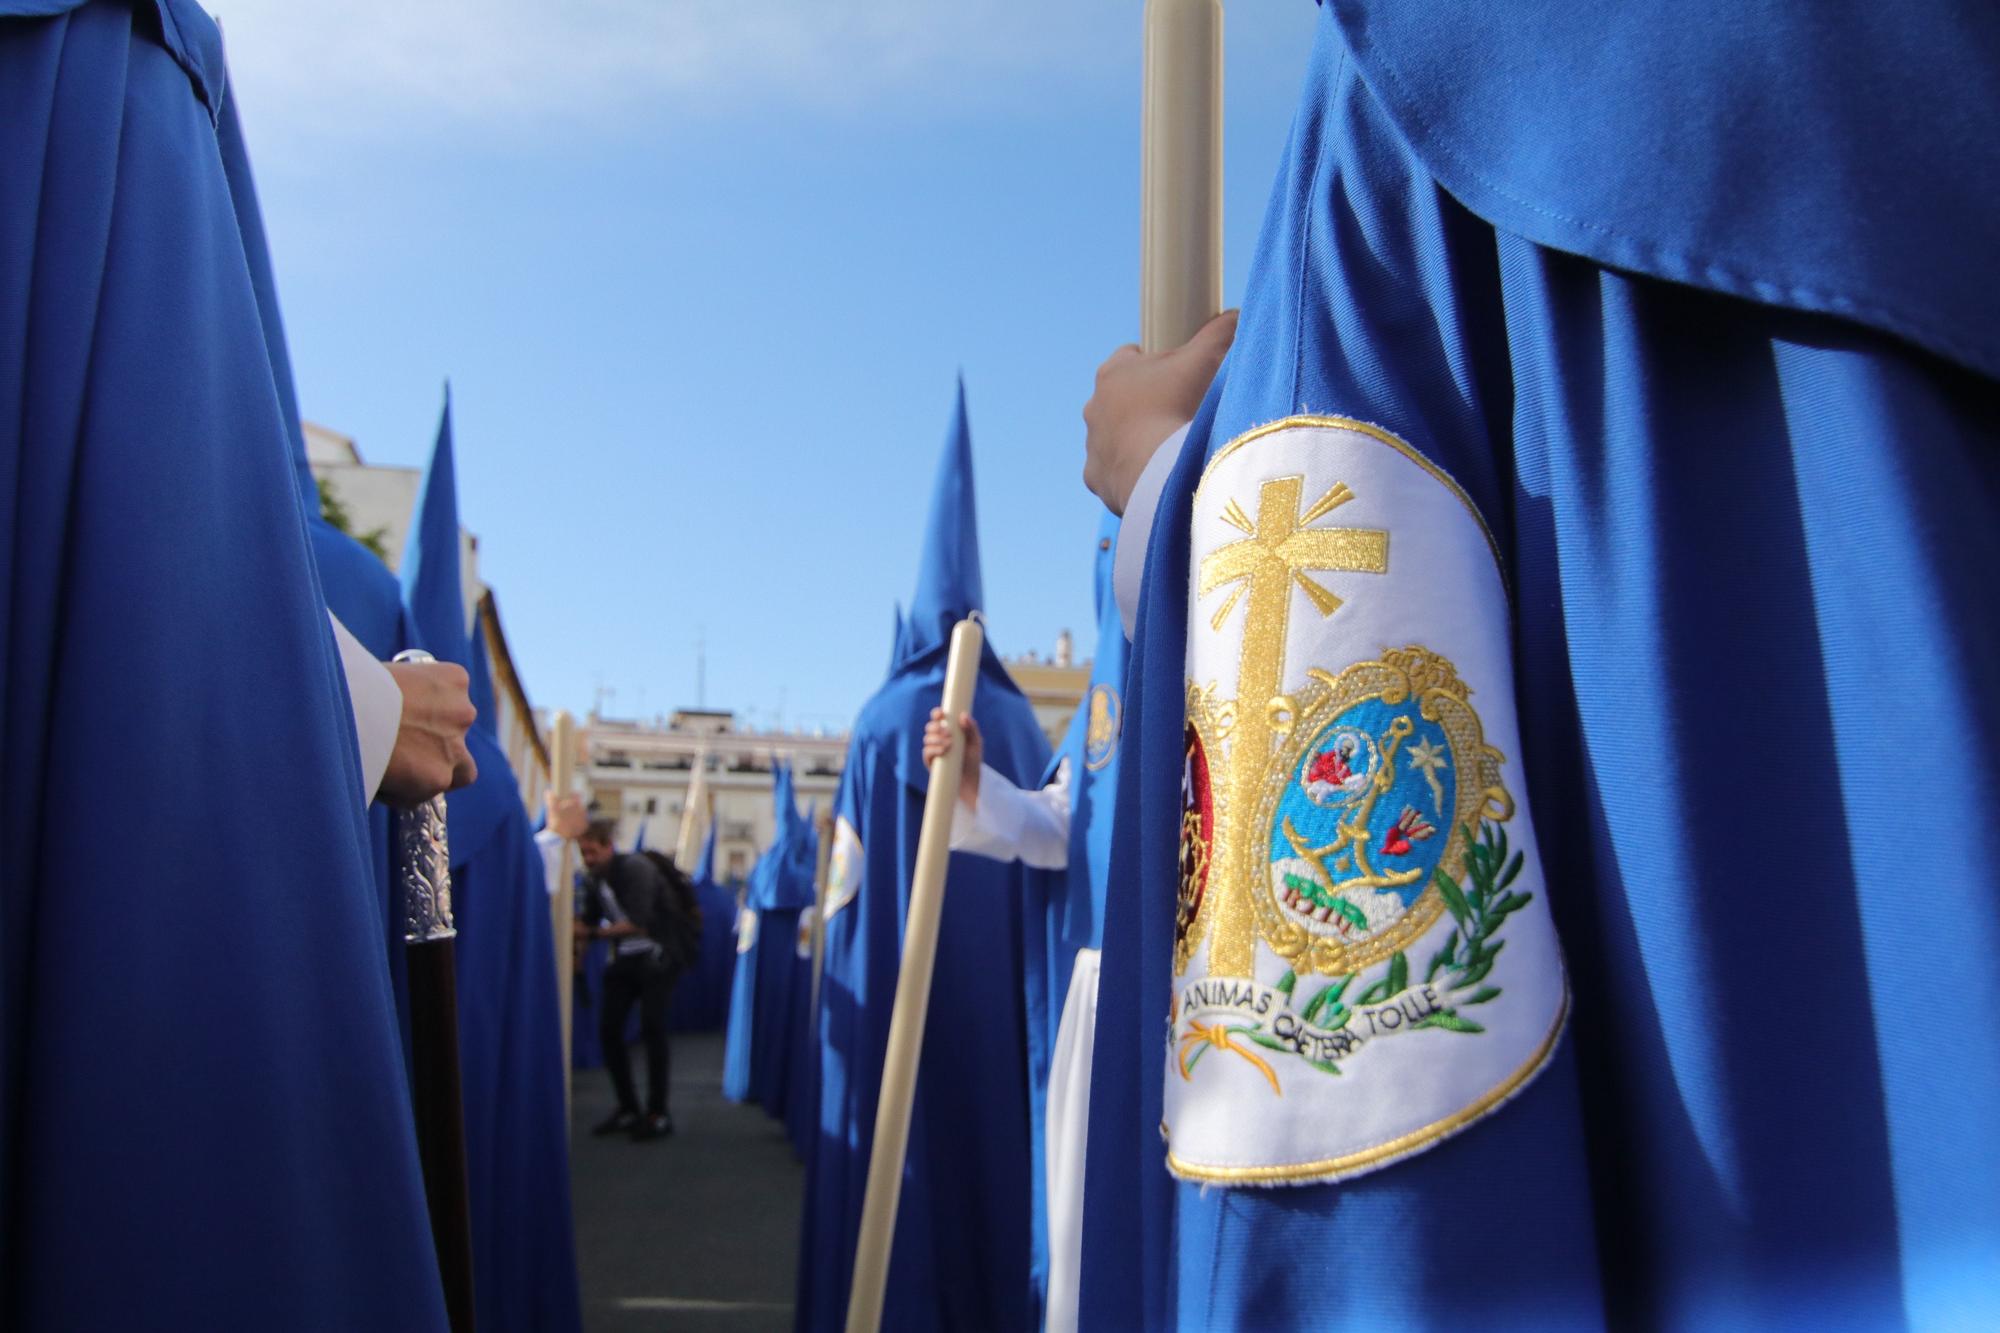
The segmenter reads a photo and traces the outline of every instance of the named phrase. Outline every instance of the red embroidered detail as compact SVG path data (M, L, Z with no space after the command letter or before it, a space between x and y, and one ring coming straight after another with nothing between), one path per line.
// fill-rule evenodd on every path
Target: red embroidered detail
M1307 784L1328 783L1339 786L1352 778L1352 771L1344 756L1335 749L1328 749L1316 757L1307 777Z
M1434 827L1424 820L1412 806L1406 805L1391 828L1386 832L1383 843L1383 852L1387 855L1404 855L1410 852L1413 841L1424 841L1434 835Z

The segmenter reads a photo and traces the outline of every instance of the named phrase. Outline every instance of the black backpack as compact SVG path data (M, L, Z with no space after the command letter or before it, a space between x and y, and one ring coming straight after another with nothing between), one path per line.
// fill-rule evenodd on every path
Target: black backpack
M652 849L644 849L640 853L658 869L668 887L668 900L655 915L648 933L682 969L692 968L700 956L702 936L702 913L691 881L676 865L671 856Z

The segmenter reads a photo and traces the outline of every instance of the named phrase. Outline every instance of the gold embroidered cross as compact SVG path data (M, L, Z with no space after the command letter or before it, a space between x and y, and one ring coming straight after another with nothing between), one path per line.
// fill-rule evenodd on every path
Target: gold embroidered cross
M1342 606L1342 599L1308 574L1321 571L1387 573L1389 533L1377 529L1309 527L1355 497L1345 483L1337 483L1302 513L1303 476L1289 476L1263 482L1254 521L1232 498L1221 517L1247 536L1207 555L1198 566L1201 597L1234 584L1209 622L1218 632L1240 600L1248 599L1235 696L1235 722L1229 747L1227 787L1232 826L1227 864L1217 867L1209 968L1211 975L1250 978L1256 935L1252 885L1265 876L1265 856L1254 831L1240 825L1254 811L1273 747L1270 701L1280 696L1292 590L1298 586L1324 618Z

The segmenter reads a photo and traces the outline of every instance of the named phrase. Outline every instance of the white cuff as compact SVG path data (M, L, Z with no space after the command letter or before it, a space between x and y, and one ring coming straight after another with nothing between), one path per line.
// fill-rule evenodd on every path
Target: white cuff
M968 810L962 800L955 802L950 848L1003 861L1019 860L1036 869L1060 869L1067 865L1070 812L1067 759L1059 767L1055 782L1035 792L1025 792L991 767L982 765L977 806Z
M545 828L535 832L533 837L543 863L545 888L552 897L560 891L560 872L566 840L551 829Z
M1126 637L1129 641L1134 631L1147 549L1157 506L1167 478L1188 434L1189 425L1183 425L1158 446L1129 495L1120 526L1113 571L1114 591Z
M385 777L399 729L404 696L394 677L329 610L347 680L361 760L362 796L364 803L372 800Z

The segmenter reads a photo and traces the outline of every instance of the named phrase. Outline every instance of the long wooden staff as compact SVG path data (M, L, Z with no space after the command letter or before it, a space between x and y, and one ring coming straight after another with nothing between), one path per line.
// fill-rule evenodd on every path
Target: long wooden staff
M566 1123L570 1117L574 965L574 889L571 865L574 844L565 838L559 857L559 868L555 892L550 895L550 910L555 959ZM550 736L552 793L556 799L570 794L574 777L575 745L573 717L567 710L558 710L553 717Z
M411 1024L414 1111L421 1166L450 1327L454 1333L473 1333L473 1268L455 977L455 927L453 922L445 798L438 796L411 810L395 812L396 875L402 891ZM408 650L396 656L398 662L435 660L422 650Z
M913 1094L927 1013L949 854L950 831L962 770L965 745L957 743L931 763L903 941L902 958L890 1024L847 1319L847 1333L875 1333L881 1321L887 1272L904 1169ZM951 634L942 705L950 726L956 731L959 718L970 710L983 644L983 631L976 617L959 622Z
M1179 347L1222 308L1222 175L1223 13L1221 0L1147 0L1144 13L1144 56L1142 101L1141 344L1148 353Z
M807 1041L817 1043L817 1015L824 965L825 919L835 821L830 809L819 811L814 822L817 839L817 859L815 873L815 906L811 937L811 984Z

